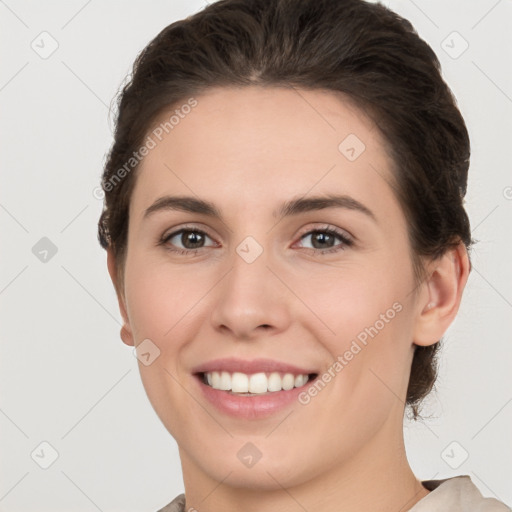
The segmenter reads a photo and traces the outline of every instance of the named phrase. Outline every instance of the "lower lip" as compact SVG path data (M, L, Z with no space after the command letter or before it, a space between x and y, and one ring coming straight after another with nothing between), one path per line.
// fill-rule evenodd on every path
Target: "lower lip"
M194 375L205 398L209 401L220 411L229 415L244 419L257 419L267 417L277 412L282 410L293 403L298 401L298 395L310 386L314 379L310 379L307 383L302 386L288 390L277 391L266 394L250 396L245 396L234 394L228 391L220 390L215 389L203 382L202 375Z

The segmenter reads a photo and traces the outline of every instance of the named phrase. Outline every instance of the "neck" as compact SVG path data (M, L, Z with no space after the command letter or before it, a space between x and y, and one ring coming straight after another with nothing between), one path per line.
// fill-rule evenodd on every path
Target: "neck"
M406 512L429 493L414 475L407 460L403 438L403 426L392 420L392 416L370 441L349 460L344 460L335 466L324 470L302 484L285 487L276 482L272 490L263 490L258 486L241 488L229 486L227 477L224 482L213 479L203 471L185 453L180 450L185 488L186 502L185 511L196 509L201 512L233 512L241 510L248 512L295 512L300 509L309 511L336 512L341 509L345 512L359 512L363 509L367 512Z

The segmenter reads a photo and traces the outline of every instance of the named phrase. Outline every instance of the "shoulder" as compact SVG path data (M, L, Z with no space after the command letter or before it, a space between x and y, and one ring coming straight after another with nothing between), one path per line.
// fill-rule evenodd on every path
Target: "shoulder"
M478 489L467 474L455 477L441 480L430 480L421 482L425 488L431 491L428 495L417 503L409 512L442 512L446 511L455 512L512 512L509 507L497 499L483 497ZM180 494L164 507L156 512L185 512L185 494Z
M511 512L510 508L500 501L496 499L483 497L479 490L471 480L470 476L466 475L440 480L430 480L422 482L423 486L431 491L428 495L417 503L409 512L441 512L447 510L451 512Z
M176 496L171 502L162 508L157 511L158 512L185 512L185 495L183 494L179 494L181 495Z

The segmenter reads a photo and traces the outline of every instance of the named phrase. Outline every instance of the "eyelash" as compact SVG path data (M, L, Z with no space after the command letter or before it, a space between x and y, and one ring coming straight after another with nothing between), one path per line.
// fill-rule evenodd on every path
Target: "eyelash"
M299 240L302 240L308 236L317 233L322 233L334 236L341 240L341 247L334 247L327 249L303 248L318 254L336 253L352 246L355 242L342 232L326 225L325 227L317 228L310 230L301 235ZM165 246L166 250L182 255L191 256L196 254L205 247L194 249L180 249L172 248L168 243L168 241L177 235L184 233L184 232L195 233L211 238L205 231L194 227L182 227L182 228L162 237L157 245Z

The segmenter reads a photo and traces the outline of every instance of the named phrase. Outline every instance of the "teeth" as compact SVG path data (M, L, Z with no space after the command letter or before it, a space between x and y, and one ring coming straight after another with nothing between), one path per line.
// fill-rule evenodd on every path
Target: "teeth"
M231 377L231 388L232 392L239 393L247 393L249 390L249 378L246 374L240 373L234 373Z
M249 375L239 372L230 373L225 371L214 371L204 373L203 381L210 386L215 389L244 394L248 393L253 394L260 394L285 390L289 390L295 387L303 386L309 379L309 374L294 375L290 373L281 374L277 372L273 372L268 374L263 372Z

